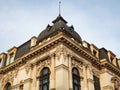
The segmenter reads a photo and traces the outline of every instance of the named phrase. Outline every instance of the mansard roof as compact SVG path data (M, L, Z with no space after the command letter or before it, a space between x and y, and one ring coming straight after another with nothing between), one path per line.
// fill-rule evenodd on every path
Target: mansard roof
M109 58L107 54L108 51L104 48L100 48L102 49L99 49L99 58L100 60L104 59L109 60Z
M31 40L29 40L17 48L17 51L15 56L15 60L20 57L29 52L30 50L30 48Z
M78 33L75 31L74 32L74 27L73 26L69 27L67 24L67 21L63 19L63 18L60 14L52 23L54 24L52 26L48 25L46 29L41 32L38 37L37 42L38 43L44 40L45 39L46 39L55 35L59 32L63 32L64 33L70 37L73 38L80 43L82 43L82 40Z

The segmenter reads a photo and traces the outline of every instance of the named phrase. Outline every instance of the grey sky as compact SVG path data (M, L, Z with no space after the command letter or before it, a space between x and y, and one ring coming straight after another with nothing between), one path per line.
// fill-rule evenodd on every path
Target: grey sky
M104 47L108 50L112 51L116 54L119 59L120 55L120 24L120 0L61 0L62 3L61 8L61 13L64 18L64 19L68 21L68 25L73 25L75 29L79 34L82 38L82 40L84 40L90 43L91 45L91 43L95 44L98 48ZM57 0L0 0L0 49L0 53L5 52L14 46L18 46L22 44L28 40L33 36L38 36L41 31L45 29L48 24L52 24L52 22L58 15L58 5L59 1Z

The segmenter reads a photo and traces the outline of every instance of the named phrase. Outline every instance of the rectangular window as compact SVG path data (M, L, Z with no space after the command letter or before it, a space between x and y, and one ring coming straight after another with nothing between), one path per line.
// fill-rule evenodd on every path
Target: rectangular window
M94 75L93 74L94 83L94 87L95 89L93 90L101 90L100 87L100 82L99 78Z
M9 59L9 64L13 62L14 58L14 53L11 53Z

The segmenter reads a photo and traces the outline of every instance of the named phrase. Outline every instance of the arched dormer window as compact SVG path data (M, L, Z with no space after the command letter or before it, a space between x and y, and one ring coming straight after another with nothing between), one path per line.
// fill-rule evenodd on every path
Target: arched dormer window
M73 90L81 90L80 85L80 75L77 68L73 68L72 70L72 74L73 84Z
M5 90L11 90L11 84L8 82L5 87Z
M43 68L40 74L40 79L39 77L40 82L39 86L39 90L49 90L49 84L50 72L49 68L45 67L46 68Z

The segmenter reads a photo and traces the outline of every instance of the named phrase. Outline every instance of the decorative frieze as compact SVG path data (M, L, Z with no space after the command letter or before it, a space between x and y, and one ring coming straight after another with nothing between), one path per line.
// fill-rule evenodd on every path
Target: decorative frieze
M73 60L71 62L71 66L74 67L76 67L80 69L81 70L83 70L83 63L79 61Z
M51 65L51 59L49 59L39 62L39 64L37 66L37 71L36 74L38 78L40 74L40 72L44 67L49 67L50 69Z
M13 84L14 78L14 73L12 72L8 73L10 74L5 75L2 79L2 86L4 86L7 82L11 82L9 83Z

